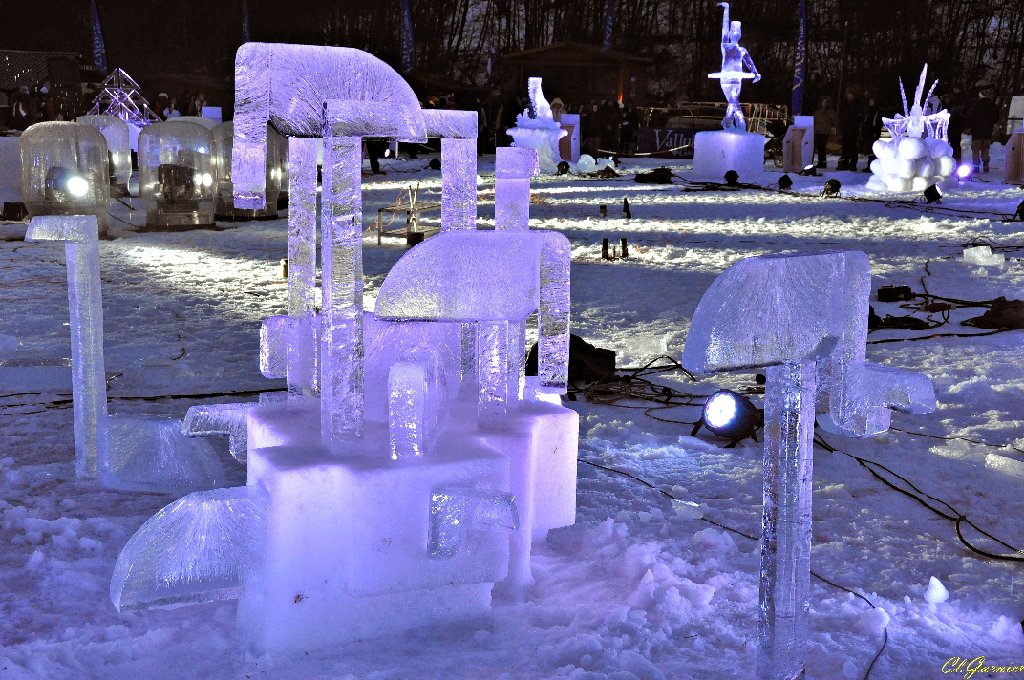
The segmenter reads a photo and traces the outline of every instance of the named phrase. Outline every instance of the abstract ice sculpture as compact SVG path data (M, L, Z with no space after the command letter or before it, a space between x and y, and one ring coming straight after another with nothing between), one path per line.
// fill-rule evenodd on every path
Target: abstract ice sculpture
M722 123L723 131L708 131L696 133L694 141L694 174L707 179L720 180L728 170L736 171L742 179L752 180L763 172L763 149L765 141L763 135L747 132L745 118L739 103L739 97L743 80L750 79L756 83L761 78L747 50L739 45L741 34L741 22L730 20L729 3L723 2L718 4L723 8L722 37L721 42L722 66L719 72L709 74L708 78L719 79L728 105ZM745 65L751 72L743 71Z
M542 86L542 78L532 76L528 81L528 89L531 107L517 116L515 127L506 131L513 138L515 147L536 149L538 157L540 170L546 173L557 173L557 165L561 160L558 146L559 140L567 134L559 122L554 120L550 106L543 93Z
M883 118L883 122L890 133L891 140L875 140L871 151L876 157L870 164L872 175L866 185L870 190L897 192L919 192L949 177L954 169L953 149L948 142L949 113L945 110L934 112L925 112L924 103L928 101L938 82L934 81L926 96L924 91L928 68L927 63L923 68L915 94L913 106L908 109L902 78L899 82L904 113L891 118Z
M559 403L568 376L569 244L559 233L476 232L476 164L455 155L474 146L475 114L421 112L409 86L384 63L355 49L248 44L238 50L233 176L236 205L257 206L264 196L267 122L290 137L289 315L266 319L261 334L261 369L265 375L288 378L288 399L258 404L206 406L190 410L185 429L195 435L227 433L236 449L244 412L247 484L264 509L263 519L230 521L219 514L255 514L239 504L195 494L176 507L190 522L173 531L179 542L164 561L156 560L172 531L140 530L122 553L111 595L120 608L239 596L239 625L252 648L268 651L337 643L487 613L496 583L503 595L516 597L530 584L530 545L553 528L574 522L578 417ZM443 232L407 252L384 280L373 314L362 309L361 136L415 139L438 134L453 156L442 165ZM324 183L322 209L323 310L313 308L316 253L316 144L318 135L324 138ZM227 550L214 554L192 528L201 520L225 527L250 527L257 535L251 540L236 536ZM540 378L524 380L525 321L538 311L541 342ZM135 560L184 594L162 597L148 576L141 578L130 603L121 596ZM201 569L176 566L191 540L198 565L209 563L209 595L203 595Z
M925 375L865 362L870 266L866 256L859 252L835 252L810 255L752 257L739 261L721 274L704 294L694 314L682 357L684 367L699 373L764 368L766 373L763 485L764 495L761 548L758 677L775 680L801 677L805 665L810 571L813 431L816 412L828 414L836 428L849 436L866 437L888 429L890 409L913 413L927 413L935 409L935 399L930 380Z

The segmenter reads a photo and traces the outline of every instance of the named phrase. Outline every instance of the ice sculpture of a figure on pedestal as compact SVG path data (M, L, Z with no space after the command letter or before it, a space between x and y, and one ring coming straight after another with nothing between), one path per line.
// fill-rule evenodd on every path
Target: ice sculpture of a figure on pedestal
M803 676L807 658L812 502L812 458L815 412L825 414L832 429L848 436L867 437L887 431L891 409L909 413L929 413L936 407L931 380L921 374L865 361L870 275L869 259L861 252L834 252L809 255L753 257L741 260L722 273L705 293L694 314L682 357L683 366L699 373L739 370L766 369L763 471L763 506L760 579L758 677L764 680L789 680Z
M694 159L693 172L698 177L720 181L725 173L731 170L737 172L741 179L748 181L755 180L763 171L764 135L747 132L745 118L739 103L739 97L743 80L750 79L757 83L761 78L747 50L738 44L741 34L741 22L731 21L729 3L718 3L723 8L722 39L721 45L722 65L720 72L709 74L708 78L719 79L728 106L722 122L723 131L711 131L696 133L694 141ZM745 65L751 72L743 71Z
M938 80L934 81L926 96L924 92L928 68L927 63L923 68L915 93L913 105L908 109L906 95L902 79L899 80L904 113L882 119L891 136L890 140L876 140L871 149L876 158L870 164L872 175L866 184L867 188L878 191L903 192L919 192L948 178L954 170L953 150L948 141L949 113L945 110L927 114L925 107L937 85Z
M247 486L188 495L151 518L121 551L111 584L111 599L120 610L239 598L238 623L252 649L271 651L335 644L488 613L493 591L514 599L530 585L530 542L574 521L578 416L560 403L568 375L569 243L561 234L513 228L503 231L476 231L476 114L469 112L422 112L409 85L386 64L365 52L344 48L248 43L237 50L233 174L236 207L260 208L265 195L267 123L291 138L289 250L297 259L289 269L289 316L267 318L261 336L261 371L288 379L287 399L258 404L193 407L186 425L191 435L228 434L233 454L247 463ZM442 163L442 232L407 252L384 278L373 313L363 311L360 146L363 135L415 141L438 135L451 158ZM325 139L322 213L323 311L312 308L315 280L316 170L314 137ZM525 322L537 312L540 355L538 379L524 378ZM518 192L498 200L520 200Z
M559 140L567 134L559 122L554 120L550 106L542 91L542 77L532 77L527 80L531 107L517 116L516 126L506 131L513 138L515 146L536 149L541 171L547 173L557 173L557 166L561 159L558 148Z
M720 80L720 84L728 105L722 124L723 129L746 130L745 118L739 103L739 97L743 80L752 78L754 83L758 82L761 78L747 50L739 45L741 34L741 21L730 21L729 3L723 2L718 5L723 8L722 37L721 49L722 55L722 66L720 72L709 74L709 78ZM744 65L749 69L750 73L744 72Z

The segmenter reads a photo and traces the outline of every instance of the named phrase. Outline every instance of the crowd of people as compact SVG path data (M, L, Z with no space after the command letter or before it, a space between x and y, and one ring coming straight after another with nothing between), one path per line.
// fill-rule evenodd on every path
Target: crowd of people
M869 173L871 160L875 159L871 148L883 131L882 113L875 95L861 90L856 84L846 87L838 112L832 97L821 96L814 112L814 141L818 168L827 168L827 146L833 138L838 137L841 149L836 169L856 171L862 154L866 161L861 171ZM965 132L971 135L971 163L975 172L990 172L990 148L1000 114L988 89L980 88L973 97L955 90L942 96L934 93L924 104L925 115L935 113L945 109L949 114L948 136L954 159L958 164L962 162L962 139Z

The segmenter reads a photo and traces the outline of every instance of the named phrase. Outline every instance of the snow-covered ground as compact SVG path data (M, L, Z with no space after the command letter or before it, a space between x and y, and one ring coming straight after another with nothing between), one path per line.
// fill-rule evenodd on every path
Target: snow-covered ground
M535 587L525 603L497 605L490 620L270 659L246 654L234 628L234 602L118 615L109 601L108 586L116 554L139 525L172 498L110 491L75 479L69 385L60 368L41 381L13 368L0 372L0 678L752 678L756 660L758 543L760 516L760 445L749 441L736 448L689 436L691 425L654 420L641 410L568 401L582 415L577 525L556 531L534 553ZM844 452L881 462L1009 544L1024 546L1024 435L1024 334L1014 331L972 338L944 337L869 345L868 359L928 373L934 381L940 408L928 416L894 416L891 433L861 442L823 435L839 452L816 451L812 570L832 583L813 580L809 678L860 678L888 637L870 677L940 677L947 658L984 656L998 664L1024 664L1024 582L1017 564L977 556L958 542L954 525L886 487ZM1021 297L1024 271L1024 224L945 210L931 212L883 202L818 198L825 177L795 177L797 196L756 190L688 192L681 185L636 184L628 174L616 179L542 178L534 183L532 227L562 231L573 242L572 331L618 353L619 366L639 366L665 353L678 359L696 303L716 275L738 258L767 253L852 249L868 252L876 286L893 283L965 300ZM115 239L100 243L111 412L181 415L195 403L254 399L258 391L282 387L257 372L260 319L286 309L279 262L286 254L285 220L182 233L140 233L114 221ZM0 241L0 355L55 359L70 356L64 256L60 245ZM426 161L395 161L386 176L364 178L364 221L369 227L380 208L418 181L423 199L439 193L439 173L421 170ZM998 161L991 176L948 191L943 208L1012 214L1024 191L997 183ZM370 236L363 242L369 299L405 248L396 239L378 247ZM1003 268L981 268L956 261L964 243L980 238L1017 246ZM708 394L718 387L752 388L752 375L715 376L693 383L676 371L655 379L687 393ZM984 310L960 309L937 331L879 331L872 340L983 331L957 323ZM493 219L493 157L481 160L481 226ZM600 258L601 237L629 237L631 258L608 263ZM865 173L824 173L843 180L845 197L881 198L864 192ZM949 601L931 605L923 596L932 575L949 588ZM654 411L660 419L693 422L697 407ZM1009 552L965 526L966 538L993 553ZM222 451L232 483L243 483L245 472ZM879 314L907 315L897 304L872 303ZM657 161L626 161L625 172L656 167ZM632 220L620 219L622 199L629 198Z

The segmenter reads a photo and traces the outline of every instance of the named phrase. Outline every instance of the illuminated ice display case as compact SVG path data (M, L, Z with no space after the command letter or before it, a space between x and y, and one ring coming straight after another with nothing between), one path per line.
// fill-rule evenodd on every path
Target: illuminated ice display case
M132 164L129 129L125 121L113 115L89 115L76 118L76 122L92 126L100 131L106 141L108 149L109 172L111 196L118 197L128 196L128 186L132 171Z
M25 204L32 217L43 216L96 215L100 234L105 232L105 220L110 194L110 177L107 142L99 131L93 127L73 122L56 121L33 124L19 139L22 173L22 188Z
M217 184L217 171L214 158L211 131L195 123L166 121L151 125L141 132L139 144L139 191L147 210L146 227L154 229L186 229L214 225L214 206Z
M281 186L283 157L282 152L287 153L287 141L268 126L268 139L266 167L266 204L264 208L256 209L238 208L234 207L233 188L231 177L232 153L232 144L234 129L233 123L229 121L220 124L212 129L215 164L219 180L215 206L215 219L222 221L245 221L257 219L277 219L277 209Z

